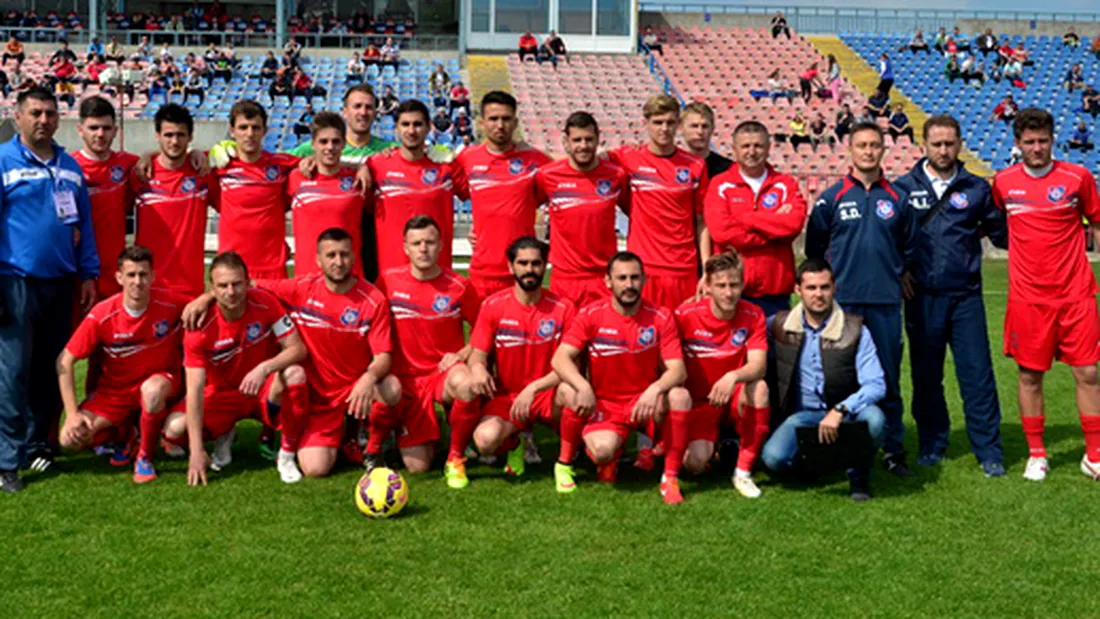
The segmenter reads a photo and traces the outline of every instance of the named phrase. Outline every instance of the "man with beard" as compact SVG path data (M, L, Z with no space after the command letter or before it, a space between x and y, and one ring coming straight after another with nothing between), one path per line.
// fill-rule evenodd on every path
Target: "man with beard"
M573 304L542 288L549 249L546 244L531 236L524 236L512 242L505 252L515 283L513 287L493 294L482 304L478 320L470 339L471 353L468 363L471 370L473 391L484 399L478 416L457 420L452 416L451 453L462 455L472 436L481 454L494 454L501 450L509 452L505 472L519 477L525 470L523 447L516 433L529 430L536 422L556 429L562 408L569 399L569 388L559 388L560 380L549 364L554 351L575 314ZM495 370L495 378L489 367L490 360Z
M574 391L570 408L563 411L559 460L555 466L555 481L559 492L572 492L575 488L572 462L582 443L597 465L599 481L614 484L621 450L631 432L637 430L652 437L670 409L676 417L685 418L691 408L691 399L686 389L680 387L686 377L679 335L671 311L642 300L645 277L641 258L630 252L619 252L610 259L607 266L606 284L613 298L594 303L581 310L569 328L552 359L552 366L562 381ZM683 501L676 476L661 476L660 493L667 504L675 504ZM683 437L675 435L669 438L672 445L682 444ZM588 371L587 377L582 369L586 364ZM586 360L579 360L583 351Z

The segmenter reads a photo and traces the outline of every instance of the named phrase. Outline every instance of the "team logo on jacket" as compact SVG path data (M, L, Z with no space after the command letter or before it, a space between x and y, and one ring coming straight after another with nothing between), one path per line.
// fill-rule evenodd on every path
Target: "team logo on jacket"
M607 180L597 180L596 191L601 196L606 196L610 194L612 186L611 181Z
M641 345L649 345L655 340L655 328L651 326L643 328L639 331L638 342Z
M888 200L878 200L876 206L876 213L882 220L890 220L895 214L894 204Z
M351 307L345 307L340 316L340 321L343 325L348 326L354 325L359 320L359 310Z
M437 294L432 304L432 308L436 313L441 313L449 307L451 303L451 297L447 295Z
M685 184L690 181L690 170L686 168L676 168L676 179L678 183Z
M345 176L340 179L340 191L345 192L350 191L352 188L354 183L354 179L349 176Z
M260 322L251 322L246 327L246 338L249 342L253 342L259 339L262 333L262 328Z
M774 209L778 205L779 201L779 193L771 191L763 196L762 200L762 204L765 208L770 209Z
M1048 193L1048 200L1052 202L1057 202L1061 200L1065 197L1066 193L1066 188L1063 186L1054 186L1049 188Z
M277 180L278 176L278 167L274 165L270 165L265 170L265 176L268 181L273 181Z
M167 320L159 320L154 323L153 328L154 336L158 338L163 338L168 334L169 330L169 324Z
M967 196L963 193L957 192L950 197L950 201L951 205L958 209L963 209L968 208L969 204Z
M117 183L122 181L124 176L124 172L122 166L112 166L109 170L110 179L112 183Z
M190 193L194 191L196 184L196 179L193 177L185 177L181 183L181 191L185 193Z
M539 336L544 338L552 336L555 330L555 320L551 319L544 319L540 321L537 333Z
M741 347L746 342L748 335L748 330L742 327L738 329L733 333L730 341L731 345L737 347Z
M509 170L510 174L515 175L520 174L523 170L523 164L522 160L518 158L514 158L509 161Z
M435 184L438 178L438 169L431 168L423 170L421 177L423 183L430 185Z

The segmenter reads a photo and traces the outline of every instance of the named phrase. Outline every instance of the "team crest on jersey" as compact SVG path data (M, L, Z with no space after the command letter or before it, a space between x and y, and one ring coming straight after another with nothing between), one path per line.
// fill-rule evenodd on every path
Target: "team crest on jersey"
M732 334L730 342L732 346L738 347L742 346L746 342L748 335L748 330L742 327L738 329Z
M112 183L117 183L122 181L124 176L124 172L122 166L112 166L109 170L110 179Z
M878 200L876 206L876 213L882 220L889 220L895 215L895 211L893 203L887 200Z
M246 338L249 342L253 342L259 339L262 333L262 328L260 322L251 322L246 327Z
M778 205L779 201L779 195L776 191L771 191L764 195L762 201L762 205L767 209L774 209Z
M957 192L950 197L950 201L951 205L958 209L963 209L968 208L969 204L967 196L963 193Z
M421 177L423 183L429 185L435 184L438 178L438 169L431 168L423 170Z
M601 196L606 196L610 194L612 186L611 181L602 179L597 181L596 189L597 193Z
M154 336L158 338L163 338L168 334L169 330L169 324L167 320L159 320L154 323L153 328Z
M346 307L341 314L340 319L341 323L346 326L350 326L356 324L359 318L360 313L358 309L350 307Z
M181 183L181 191L185 193L190 193L194 191L196 184L196 179L193 177L185 177Z
M441 313L449 307L451 303L451 297L447 295L437 294L432 304L432 308L436 313Z
M278 167L274 165L270 165L265 170L265 176L268 181L273 181L277 180L278 176Z
M354 179L349 176L345 177L342 177L340 181L340 190L344 192L350 191L353 187Z
M515 175L520 174L523 170L523 164L522 160L518 158L514 158L509 161L509 170L510 174Z
M1057 202L1061 200L1065 197L1066 193L1066 188L1063 186L1055 186L1049 188L1048 193L1048 200L1052 202Z
M677 168L676 173L676 179L678 183L685 184L690 181L690 170L686 168Z
M556 322L552 319L544 319L540 321L537 333L539 336L544 338L552 336L555 330Z
M639 331L638 342L641 345L649 345L655 340L655 328L651 326L643 328Z

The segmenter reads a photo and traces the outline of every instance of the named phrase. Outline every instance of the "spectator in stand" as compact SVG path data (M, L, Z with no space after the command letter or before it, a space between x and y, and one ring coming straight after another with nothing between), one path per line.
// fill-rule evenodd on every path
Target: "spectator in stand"
M143 62L147 62L151 60L153 56L153 47L148 35L142 35L138 46L135 51L135 55Z
M1018 106L1011 94L1009 94L992 110L991 120L998 120L1003 122L1007 125L1011 124L1015 118L1018 111Z
M1094 119L1100 114L1100 94L1095 87L1088 84L1082 94L1082 112L1090 114Z
M13 32L5 45L1 65L6 66L9 60L14 60L17 66L22 64L25 60L25 53L23 45L17 36Z
M221 78L227 84L232 80L232 66L229 61L223 54L219 54L218 58L214 61L213 70L213 78Z
M812 141L807 132L807 124L800 110L788 124L791 132L788 140L792 148L796 150L802 144L812 144Z
M948 40L948 36L944 27L940 27L933 41L932 48L939 53L946 53L946 51Z
M77 60L76 54L70 49L68 41L63 39L61 42L61 47L50 57L49 64L53 65L61 59L65 59L75 64Z
M820 79L817 62L814 62L799 75L800 95L805 104L809 104L817 88L824 87Z
M999 64L1005 65L1012 60L1015 52L1014 48L1011 45L1008 37L1005 37L997 51Z
M775 15L771 19L771 32L774 40L781 34L784 34L789 41L791 38L791 32L785 17L781 11L777 11Z
M1091 131L1087 125L1085 120L1079 119L1075 129L1067 145L1067 150L1079 150L1084 152L1093 150L1094 145L1091 141Z
M313 121L315 112L311 103L307 103L305 110L295 123L292 129L296 138L300 139L305 136L310 136L312 132L311 128Z
M947 58L944 69L944 75L948 78L949 83L953 83L954 80L962 78L962 70L956 55L948 55Z
M283 49L284 53L284 65L292 67L296 67L298 63L302 50L302 46L298 41L296 37L290 37L289 41L285 44Z
M392 86L387 85L383 96L379 104L378 113L381 115L393 116L400 102L400 100L394 92Z
M528 29L519 37L518 48L519 59L522 63L527 56L537 59L538 47L538 42L536 37Z
M889 98L886 92L879 89L872 96L868 98L867 107L870 111L873 118L887 117L889 112Z
M911 125L908 117L904 112L904 105L898 102L894 107L894 113L889 117L887 130L895 146L898 142L899 137L903 136L907 136L911 145L915 144L915 140L914 131Z
M848 104L843 104L841 108L836 114L834 131L838 142L843 143L844 139L851 133L851 129L855 121L855 118Z
M454 132L458 137L463 138L471 136L473 135L472 122L464 108L460 108L457 112L454 121Z
M650 53L655 53L660 54L663 58L663 45L661 37L654 30L651 26L647 26L642 37L642 41L650 51Z
M205 100L205 89L203 76L190 67L185 74L183 103L185 106L189 98L193 95L198 97L200 108Z
M828 54L827 59L826 84L831 94L831 98L835 101L839 103L842 97L842 85L841 68L839 62L833 54Z
M824 115L819 111L809 125L810 135L815 153L819 145L825 144L831 147L835 140L834 136L828 133L828 124Z
M346 69L346 76L345 81L350 84L354 83L358 84L363 82L366 67L360 54L352 52L351 57L348 62Z
M394 67L395 71L399 68L400 62L400 44L395 41L392 37L388 37L380 51L382 57L380 64L384 66L387 65Z
M948 35L946 41L944 52L945 57L949 58L953 57L957 57L958 53L958 47L956 42L954 38L950 35Z
M101 55L94 58L85 65L86 76L82 81L82 90L86 90L88 86L93 84L98 85L100 81L100 77L103 72L108 66L104 57Z
M286 78L276 77L269 88L269 94L272 100L274 100L279 97L287 97L288 104L292 98L292 93Z
M555 70L557 71L558 59L549 45L547 39L539 46L536 58L537 63L541 65L545 62L550 62Z
M105 52L103 44L100 41L98 37L92 37L92 38L87 47L85 62L88 63L93 61L98 57L103 56Z
M1086 84L1081 63L1075 63L1067 73L1064 84L1067 91L1071 92L1076 89L1084 89Z
M27 91L32 89L38 87L37 82L31 77L23 73L19 67L13 70L11 81L12 85L12 91L18 95L18 93Z
M172 96L177 94L186 99L185 88L185 81L183 77L177 73L170 74L165 72L165 79L169 85L167 91L166 101L170 102Z
M1030 54L1024 47L1022 43L1016 46L1012 51L1012 59L1017 61L1024 66L1034 66L1034 61L1030 59Z
M975 46L980 52L987 56L988 54L996 52L998 47L997 42L997 38L992 32L992 30L987 28L985 32L976 39Z
M922 30L918 28L906 47L915 55L919 52L930 53L930 46L924 38Z
M174 62L174 56L169 46L169 42L163 42L158 52L158 58L161 62L170 63Z
M564 59L568 64L569 60L567 52L566 46L562 38L552 29L544 42L558 59Z
M9 96L12 90L8 75L1 67L0 69L0 92L3 96L5 98Z
M1070 26L1067 31L1062 37L1064 47L1078 48L1080 45L1080 37L1075 31L1075 27Z
M431 120L432 128L427 140L433 144L439 144L445 137L449 138L453 133L453 123L450 116L445 108L438 108Z
M457 81L449 93L448 108L449 112L453 114L456 109L463 108L470 114L471 110L469 99L469 90L465 87L461 81Z
M236 56L236 51L232 40L226 42L226 45L221 50L221 55L229 62L230 66L235 68L239 64L239 60Z
M188 53L184 61L186 69L196 74L205 81L207 88L211 87L213 78L212 74L206 62L201 56L197 56L193 53Z
M888 95L894 83L894 74L893 65L887 53L883 52L880 57L878 65L878 69L879 83L876 89L881 91Z
M1023 66L1019 59L1013 59L1003 66L1003 74L1004 78L1009 80L1012 85L1021 89L1026 88L1026 82L1022 79Z
M279 69L279 64L272 51L268 51L260 70L260 79L274 79Z
M66 56L61 56L54 61L49 70L52 81L59 83L72 83L76 81L78 77L78 71L74 63Z
M294 97L303 97L308 102L313 95L313 85L312 80L308 74L298 66L293 71L291 79L291 84Z
M869 105L864 105L859 115L856 116L854 120L853 126L864 124L876 124L876 117L875 113Z
M951 36L952 40L956 45L956 49L957 53L963 53L971 51L971 45L969 40L961 34L959 27L955 26L952 30Z
M378 65L382 60L382 55L380 49L372 43L367 46L363 53L363 60L366 65Z
M207 48L203 51L203 56L206 62L212 65L220 55L220 53L216 46L215 42L210 42Z
M450 77L441 64L436 64L434 69L429 78L429 91L433 98L440 95L447 95L450 91L451 86ZM437 104L435 107L439 107Z
M1091 39L1090 49L1090 53L1094 55L1098 62L1100 59L1100 32Z
M983 86L986 78L983 64L977 60L973 54L968 54L961 67L962 77L967 84L977 82L976 86L979 87Z
M117 37L112 36L105 48L105 59L109 62L113 62L120 64L125 60L125 56L123 48L118 42Z

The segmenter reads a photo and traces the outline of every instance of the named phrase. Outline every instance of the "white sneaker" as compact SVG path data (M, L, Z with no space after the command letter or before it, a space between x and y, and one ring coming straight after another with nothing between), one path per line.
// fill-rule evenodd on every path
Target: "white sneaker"
M1032 481L1041 481L1045 480L1049 468L1047 458L1040 458L1032 457L1028 460L1023 477Z
M215 471L220 471L229 465L232 461L232 454L231 450L235 437L235 429L234 429L215 440L213 457L212 458L211 469Z
M296 453L280 449L276 458L276 466L282 481L288 484L299 482L304 477L297 466L296 457Z
M1080 465L1080 469L1083 474L1093 480L1100 480L1100 462L1091 462L1086 455L1082 459Z
M527 464L538 464L542 463L542 459L538 449L538 446L534 438L533 433L529 432L524 434L525 440L525 446L524 459Z
M750 499L755 499L760 497L762 493L750 476L745 476L734 474L732 481L734 488L744 497Z

